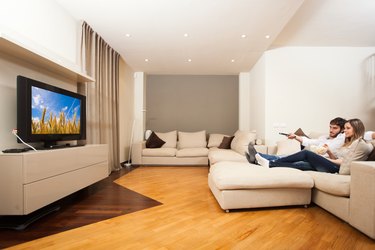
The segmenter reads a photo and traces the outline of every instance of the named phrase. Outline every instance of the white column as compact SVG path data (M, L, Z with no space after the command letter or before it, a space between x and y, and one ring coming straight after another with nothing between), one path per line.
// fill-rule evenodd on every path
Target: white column
M133 124L134 122L133 129L133 142L138 142L143 140L144 136L143 136L145 129L145 76L144 72L135 72L134 75L134 84L135 82L134 89L134 119Z
M239 129L241 130L250 131L250 73L248 72L241 72L239 75Z

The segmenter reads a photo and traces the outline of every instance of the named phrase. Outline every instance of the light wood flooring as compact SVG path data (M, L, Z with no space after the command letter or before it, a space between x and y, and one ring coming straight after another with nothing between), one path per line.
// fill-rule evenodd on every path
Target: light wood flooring
M207 181L208 167L140 167L114 181L119 185L161 202L161 205L116 217L14 246L10 249L161 249L375 249L375 241L366 236L346 223L317 206L312 205L308 208L294 207L242 210L226 213L222 211L208 188Z

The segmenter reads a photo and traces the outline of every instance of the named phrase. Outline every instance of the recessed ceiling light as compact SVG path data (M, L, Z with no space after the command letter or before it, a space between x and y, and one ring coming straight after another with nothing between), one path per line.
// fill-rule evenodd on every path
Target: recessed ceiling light
M186 60L189 62L190 62L193 60L191 59Z
M148 62L149 62L149 58L148 60L147 58L143 61Z
M186 32L184 35L184 37L188 37L189 36Z
M246 34L242 34L241 37L242 38L246 38L248 36Z
M231 59L232 64L234 61L235 63L235 59Z
M270 38L270 35L266 35L265 38L268 39Z
M130 36L131 38L131 35L127 33L127 34L124 35L129 38Z

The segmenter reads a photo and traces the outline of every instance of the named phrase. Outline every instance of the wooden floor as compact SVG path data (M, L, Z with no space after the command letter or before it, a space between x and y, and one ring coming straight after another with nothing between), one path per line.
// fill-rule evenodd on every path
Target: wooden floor
M208 167L140 167L116 180L117 184L155 200L163 204L123 215L52 235L12 247L12 249L179 249L375 249L375 241L371 239L341 220L315 205L308 208L296 207L242 210L226 213L221 210L209 189L207 183ZM98 209L101 205L92 208Z

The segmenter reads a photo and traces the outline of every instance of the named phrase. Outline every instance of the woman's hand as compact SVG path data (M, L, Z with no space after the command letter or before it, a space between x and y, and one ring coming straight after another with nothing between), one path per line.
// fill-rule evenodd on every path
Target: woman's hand
M332 152L329 148L330 147L326 144L324 144L323 147L326 148L326 153L328 154L329 158L334 160L338 159Z

